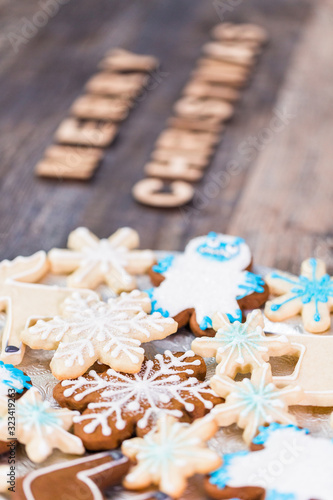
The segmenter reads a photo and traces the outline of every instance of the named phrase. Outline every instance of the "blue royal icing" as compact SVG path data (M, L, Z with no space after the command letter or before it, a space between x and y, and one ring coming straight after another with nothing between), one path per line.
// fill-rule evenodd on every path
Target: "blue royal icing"
M171 266L174 260L174 255L169 255L159 260L157 264L152 266L152 270L155 272L160 273L165 273Z
M24 389L28 389L31 388L31 379L27 376L19 369L10 364L5 364L0 360L0 375L2 378L0 381L1 383L6 385L11 388L15 389L16 393L22 393Z
M262 445L266 443L272 433L278 430L290 428L288 429L294 429L295 431L304 432L305 434L309 434L309 430L304 428L305 429L303 429L292 424L285 424L273 423L268 426L260 426L258 435L253 439L253 443L257 445Z
M315 277L317 265L317 262L315 258L309 260L312 268L312 280L302 275L295 279L282 275L277 272L273 272L271 275L272 278L280 279L296 286L289 291L294 294L294 295L280 304L271 304L271 311L277 311L285 304L300 297L303 304L306 304L313 301L315 304L315 309L314 320L318 322L321 318L318 309L318 302L327 303L330 296L333 297L333 285L330 281L330 277L327 273L319 279Z
M237 296L237 300L239 300L250 294L254 292L261 293L265 292L264 291L264 287L265 283L263 279L258 275L255 274L251 272L246 272L245 280L244 284L237 285L240 290L241 294Z
M207 236L206 241L198 246L196 250L203 257L215 259L222 262L232 259L240 254L240 245L244 243L243 239L236 236L232 242L228 241L221 241L221 236L214 232L210 232Z
M151 313L157 312L159 313L164 317L169 317L170 315L168 311L167 310L163 310L162 308L157 306L157 300L154 299L154 288L149 288L151 289L146 289L145 292L149 297L151 301Z
M229 473L229 469L234 459L240 456L244 456L249 454L250 452L246 450L243 450L238 452L227 454L223 456L223 465L218 469L210 474L210 478L209 479L210 483L216 486L221 489L225 488L227 486L230 479Z
M281 493L275 490L268 490L266 493L265 500L296 500L296 496L292 493Z

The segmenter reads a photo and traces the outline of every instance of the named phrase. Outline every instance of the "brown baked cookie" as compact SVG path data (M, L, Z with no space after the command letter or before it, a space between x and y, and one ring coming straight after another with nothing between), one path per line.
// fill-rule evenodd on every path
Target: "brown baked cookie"
M16 484L15 492L11 498L14 500L53 500L58 499L75 500L79 499L90 500L101 500L106 497L100 491L113 486L119 484L127 473L130 466L130 461L120 451L112 451L95 454L78 459L54 464L50 466L32 471L22 478L17 479Z
M332 480L333 442L327 438L311 436L307 430L291 425L282 425L274 423L267 427L261 427L259 433L254 439L249 450L224 455L222 466L205 479L205 489L210 497L216 499L227 499L254 500L330 499L332 495Z
M251 272L252 260L250 249L242 238L212 232L207 235L190 240L183 253L175 255L168 255L151 268L150 277L155 288L148 291L152 301L153 310L159 312L163 315L173 317L178 323L180 327L189 323L192 332L197 336L214 336L216 332L212 328L212 317L218 312L226 314L231 321L242 321L244 310L260 308L268 298L268 288L261 277Z
M99 373L93 370L75 380L64 380L54 388L54 397L61 406L79 410L82 414L74 419L74 433L80 437L88 450L99 450L116 448L122 441L134 435L142 436L149 432L155 424L157 418L162 412L184 421L190 422L205 415L214 405L223 401L210 388L208 382L204 381L206 373L206 366L202 358L191 351L174 353L166 350L163 355L158 353L153 360L145 359L138 374L123 374L107 368Z

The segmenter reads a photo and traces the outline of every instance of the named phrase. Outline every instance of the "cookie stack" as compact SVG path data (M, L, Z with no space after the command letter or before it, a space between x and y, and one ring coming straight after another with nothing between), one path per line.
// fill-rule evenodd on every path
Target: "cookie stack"
M316 258L305 261L299 277L275 270L264 277L254 272L250 249L243 239L213 232L190 241L183 252L170 254L160 259L151 250L139 250L139 236L134 229L122 228L106 239L100 239L84 227L69 234L68 247L0 263L1 308L5 314L0 367L0 451L15 455L17 442L34 464L41 464L58 448L56 463L32 471L15 481L15 467L0 466L0 487L3 492L10 491L14 499L34 499L75 498L102 499L102 489L121 483L128 490L144 490L152 485L158 489L148 490L146 498L180 497L185 491L189 477L201 473L201 484L212 498L268 499L287 498L308 500L312 498L331 499L333 445L328 439L312 437L300 426L290 406L333 406L333 379L325 364L333 336L317 334L330 328L330 312L333 307L333 279L327 275L324 263ZM26 346L31 349L53 351L49 367L54 381L53 399L43 397L46 387L37 386L18 366L24 360ZM212 439L218 430L234 424L241 430L245 450L227 455ZM299 357L293 373L273 374L270 359L287 355ZM282 335L274 332L274 324L281 324L300 313L307 333L298 333L292 328ZM151 285L146 291L139 287L138 276L145 274ZM173 335L170 342L176 349L161 349L160 341ZM294 478L298 467L305 473L311 465L312 474L304 474L304 482ZM56 285L47 284L46 277L58 276ZM184 349L184 338L190 342L191 349ZM212 369L207 376L206 361ZM85 455L75 459L67 455ZM323 365L318 369L318 356ZM315 480L319 470L321 481Z

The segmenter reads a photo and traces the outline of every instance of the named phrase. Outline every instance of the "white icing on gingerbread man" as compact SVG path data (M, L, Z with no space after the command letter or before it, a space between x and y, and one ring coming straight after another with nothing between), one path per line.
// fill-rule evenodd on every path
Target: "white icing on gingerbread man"
M162 273L165 279L159 286L150 291L155 310L161 311L165 315L175 316L186 309L195 308L197 322L203 330L212 326L212 317L217 312L225 313L233 320L242 318L242 313L236 301L254 292L263 292L263 281L260 277L244 270L251 264L251 252L243 239L222 234L210 233L208 235L191 240L186 247L184 253L175 256L162 259L157 266L153 266L153 271Z

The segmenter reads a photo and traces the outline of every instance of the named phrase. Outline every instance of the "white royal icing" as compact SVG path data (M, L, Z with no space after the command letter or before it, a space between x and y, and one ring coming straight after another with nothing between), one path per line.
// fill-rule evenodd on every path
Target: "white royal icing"
M195 308L197 321L199 326L206 316L210 318L218 311L227 313L239 319L239 308L236 297L243 294L242 285L246 286L246 277L248 273L243 271L251 264L251 254L249 248L242 239L224 235L215 235L215 238L209 235L196 238L190 241L186 247L184 253L175 256L169 268L163 274L165 279L160 286L154 289L152 297L156 302L156 310L160 307L174 317L179 313L189 308ZM207 244L208 240L209 245L204 253L197 250ZM212 254L215 245L216 255Z
M92 370L89 372L90 380L82 376L75 380L67 380L62 382L62 386L67 388L64 392L65 397L74 396L75 401L81 401L88 395L96 393L99 401L88 404L88 408L97 412L73 418L75 422L89 421L83 428L86 433L93 433L100 425L103 435L111 435L111 429L107 420L111 417L116 418L116 428L124 429L126 422L126 413L141 410L145 408L143 416L139 419L137 424L139 428L145 428L151 418L155 419L161 412L180 418L183 414L182 410L169 408L159 408L172 400L178 401L189 413L194 410L196 400L202 402L207 410L212 408L212 402L205 399L205 395L215 395L206 382L200 382L196 377L190 376L194 373L191 367L200 365L200 359L187 360L195 355L191 350L179 357L175 356L169 351L165 351L164 355L158 354L155 358L159 364L158 368L151 360L147 361L139 373L128 376L119 373L111 369L107 371L108 378L104 377ZM181 380L180 375L187 375L186 380Z

